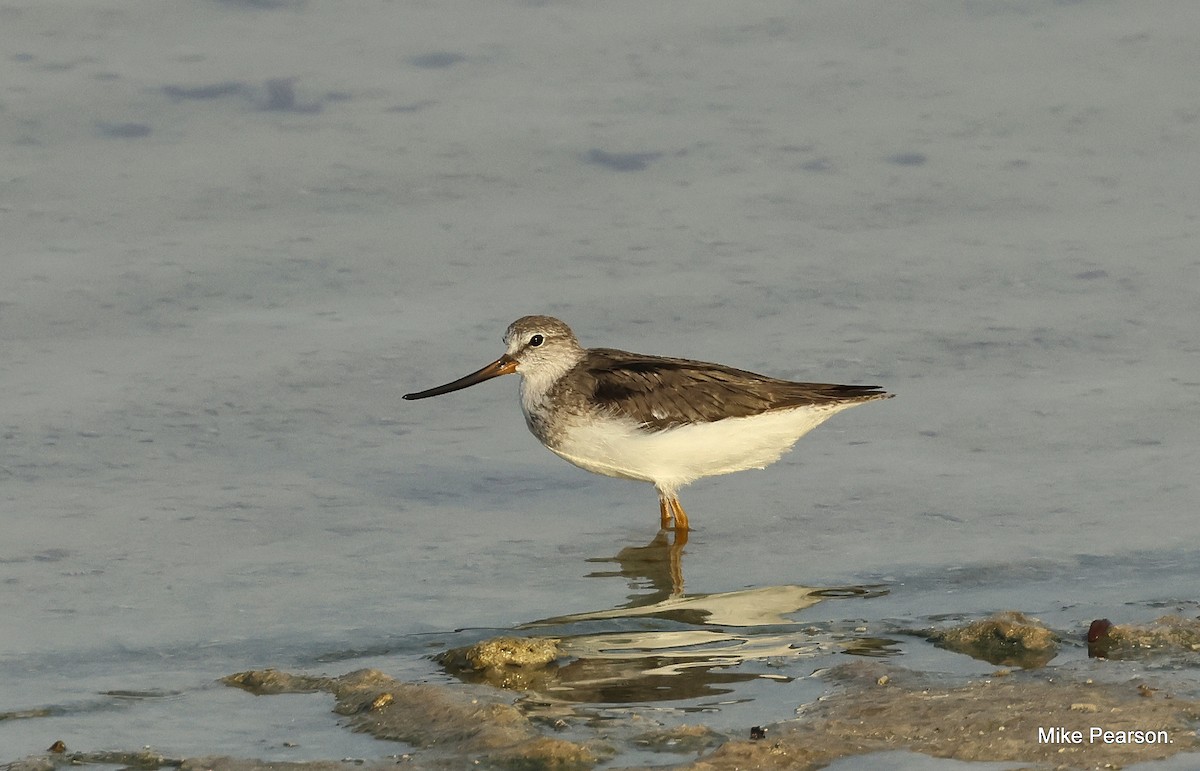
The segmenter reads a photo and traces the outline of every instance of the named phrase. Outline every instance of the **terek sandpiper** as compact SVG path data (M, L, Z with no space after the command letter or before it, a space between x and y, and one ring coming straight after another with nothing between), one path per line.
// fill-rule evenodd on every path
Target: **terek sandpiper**
M800 383L773 378L718 364L638 354L606 348L584 349L566 323L548 316L532 315L513 321L503 337L507 352L482 369L445 385L402 396L411 401L456 391L504 374L521 374L520 399L528 428L548 449L573 464L597 474L653 483L659 492L661 528L685 532L689 529L688 517L676 496L680 488L700 478L766 466L778 460L798 439L836 413L862 403L892 397L877 386Z

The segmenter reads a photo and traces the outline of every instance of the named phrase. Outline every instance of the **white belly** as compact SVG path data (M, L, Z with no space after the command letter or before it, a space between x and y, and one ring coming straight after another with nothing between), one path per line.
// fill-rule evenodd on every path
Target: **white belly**
M763 468L776 461L801 437L834 414L856 403L840 403L817 408L805 407L770 412L760 415L687 425L655 432L645 431L632 421L610 419L581 422L570 427L549 449L573 464L597 474L654 483L661 490L671 494L696 479L754 468Z

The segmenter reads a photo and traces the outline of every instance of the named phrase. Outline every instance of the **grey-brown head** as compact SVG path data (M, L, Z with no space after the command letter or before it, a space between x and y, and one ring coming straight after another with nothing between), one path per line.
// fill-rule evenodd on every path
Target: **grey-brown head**
M498 376L519 372L525 379L526 388L543 391L583 358L585 352L569 327L561 321L550 316L532 315L519 318L508 326L503 339L507 350L500 358L477 371L450 383L420 392L403 395L406 400L422 399L459 390Z

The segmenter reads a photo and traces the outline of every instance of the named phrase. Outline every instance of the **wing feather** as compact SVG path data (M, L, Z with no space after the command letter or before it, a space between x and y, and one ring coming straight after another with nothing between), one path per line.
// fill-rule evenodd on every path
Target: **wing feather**
M730 417L745 417L772 410L837 403L867 401L891 396L875 386L805 383L782 380L722 365L681 359L638 355L607 349L592 349L580 375L584 391L590 394L593 401L613 413L631 418L651 430L662 430L689 423L710 422Z

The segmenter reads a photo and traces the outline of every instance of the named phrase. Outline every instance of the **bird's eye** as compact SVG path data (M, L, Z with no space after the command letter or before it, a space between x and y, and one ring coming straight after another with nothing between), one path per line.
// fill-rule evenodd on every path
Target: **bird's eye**
M532 347L537 347L542 345L544 341L543 335L539 334L534 334L530 339L528 344Z

